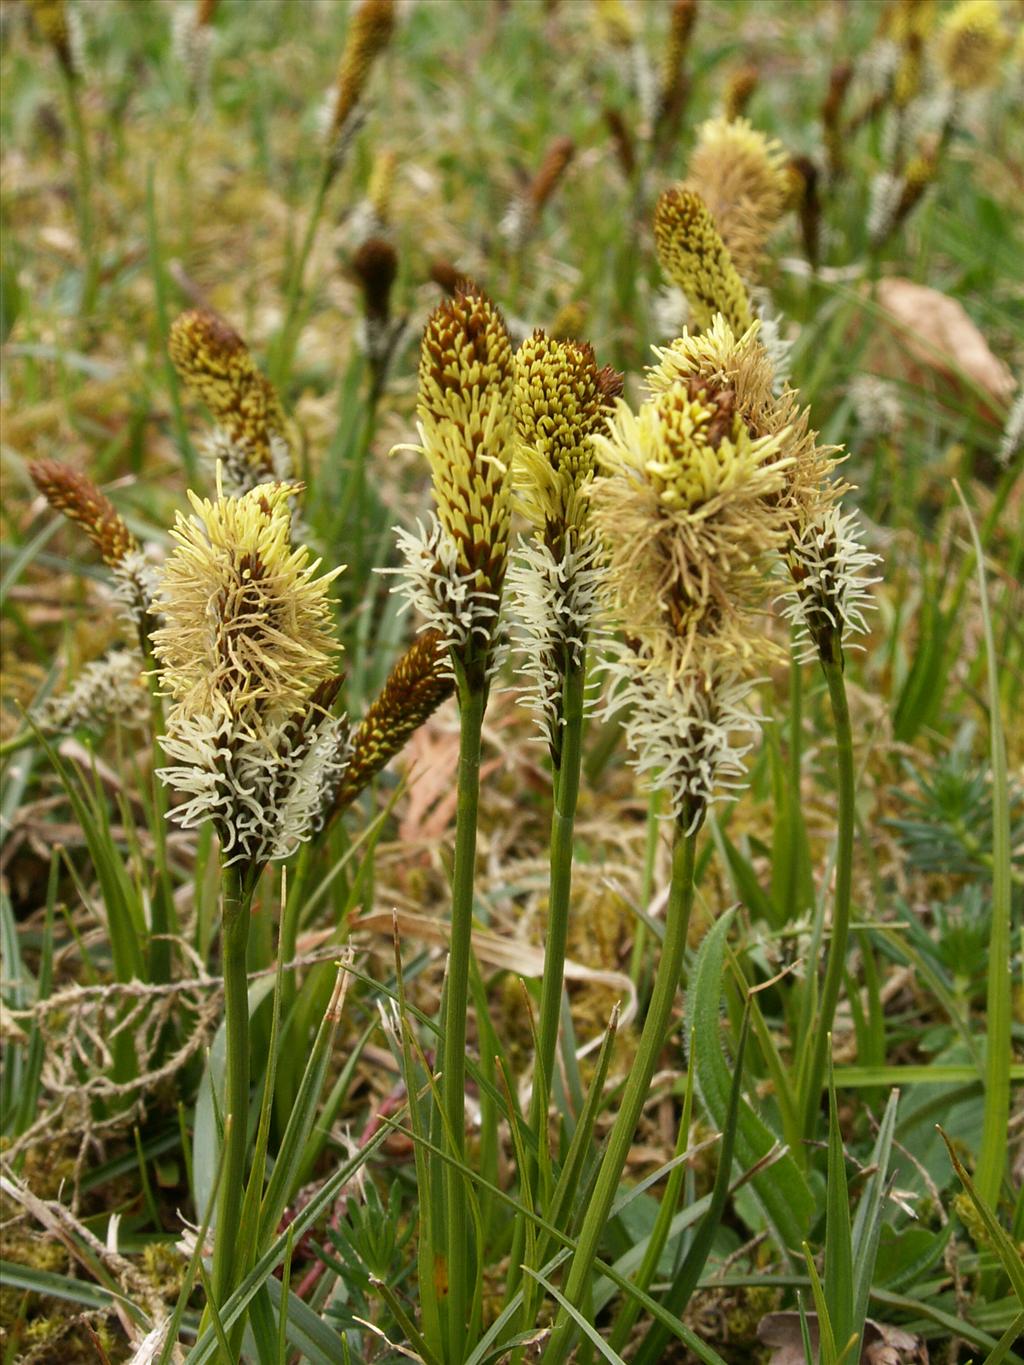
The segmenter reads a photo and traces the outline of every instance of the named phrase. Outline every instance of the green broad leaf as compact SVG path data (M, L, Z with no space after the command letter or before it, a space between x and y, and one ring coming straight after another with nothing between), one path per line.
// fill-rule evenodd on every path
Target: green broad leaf
M734 912L727 912L706 936L694 965L687 1001L687 1036L693 1037L696 1054L696 1080L698 1091L713 1122L724 1131L727 1122L734 1072L722 1049L720 1030L720 1007L726 939ZM797 1257L817 1208L814 1197L793 1157L787 1151L752 1178L751 1186L781 1248L791 1257ZM779 1139L755 1113L747 1101L741 1098L736 1124L735 1159L745 1170L755 1166L779 1145Z
M881 1228L875 1264L874 1283L880 1288L895 1292L911 1287L923 1281L942 1256L952 1231L952 1222L937 1231L913 1225L900 1232L884 1222Z

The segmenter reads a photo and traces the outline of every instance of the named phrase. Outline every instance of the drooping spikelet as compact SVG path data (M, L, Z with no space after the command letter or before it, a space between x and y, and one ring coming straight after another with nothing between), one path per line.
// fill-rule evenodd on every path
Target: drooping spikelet
M752 321L751 306L745 287L707 207L697 193L684 187L671 187L660 196L655 212L654 231L659 261L664 272L686 295L696 324L703 329L710 326L716 314L721 313L734 332L743 333Z
M439 631L427 630L416 638L391 671L382 690L352 734L349 761L339 787L332 800L331 816L338 814L350 805L378 772L402 749L409 738L455 690L449 664L447 642Z
M746 119L725 117L708 120L699 127L696 145L690 159L686 185L701 197L740 275L751 281L759 271L767 239L782 216L789 197L786 154L781 144L752 127Z
M938 48L941 66L947 79L956 90L965 91L977 89L994 82L998 75L998 64L1009 42L1009 37L1002 25L999 6L995 0L961 0L944 19L939 35Z
M29 463L29 473L34 483L50 505L83 529L109 567L116 567L128 553L139 552L139 544L109 499L85 476L56 460L43 459Z
M176 547L162 568L160 602L166 623L153 634L153 646L161 667L161 683L181 714L236 722L249 712L264 724L270 717L282 721L303 710L311 690L331 676L337 647L331 623L327 588L341 568L316 576L320 561L311 562L308 550L290 546L291 518L288 501L298 490L297 485L273 484L258 487L236 498L219 493L212 501L188 493L194 512L191 518L179 513L172 534Z
M841 62L834 65L830 71L828 91L821 108L823 135L829 175L834 179L842 172L845 159L845 144L843 110L846 94L853 76L853 65L848 62Z
M657 392L635 413L621 400L604 436L595 437L603 471L593 485L593 518L605 548L608 586L616 617L650 663L672 680L728 658L737 666L753 665L769 649L766 636L749 628L750 613L767 608L766 556L786 543L786 515L779 502L792 460L785 450L786 430L752 438L730 386L693 377Z
M154 603L156 586L153 567L133 534L108 498L85 476L54 460L39 460L29 464L30 477L49 504L83 529L113 573L115 589L128 619L138 633L140 645L145 649L148 636L158 619Z
M394 0L360 0L350 20L336 79L330 116L329 135L332 143L336 143L350 121L362 97L374 63L390 42L394 28L395 16Z
M71 28L65 0L28 0L33 24L40 37L50 45L68 76L76 76L77 70Z
M275 389L258 368L244 340L222 318L207 310L191 310L180 315L172 325L168 340L168 352L182 380L206 404L218 424L205 454L213 467L220 461L224 483L230 492L242 493L265 481L289 477L291 460L285 417Z

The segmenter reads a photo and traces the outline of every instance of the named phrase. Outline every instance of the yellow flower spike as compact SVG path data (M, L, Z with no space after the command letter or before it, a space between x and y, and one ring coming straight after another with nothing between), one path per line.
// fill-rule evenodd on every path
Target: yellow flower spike
M194 516L179 514L172 535L177 544L161 570L160 585L164 624L152 637L163 686L175 702L175 717L193 716L244 724L248 714L261 725L303 710L312 690L333 675L337 650L327 589L341 568L316 576L321 561L310 562L309 550L290 545L291 519L289 500L301 487L295 484L267 484L234 498L221 493L212 501L189 494Z
M391 206L397 162L397 156L393 150L382 150L374 158L367 188L367 198L378 224L385 227L391 222Z
M494 305L472 285L464 284L436 308L427 323L421 347L418 412L422 445L430 467L438 520L456 548L454 570L477 590L500 596L507 560L511 519L510 468L515 442L513 395L513 351L504 322Z
M961 0L946 17L941 27L938 40L939 58L944 74L954 88L961 91L975 90L993 83L998 77L998 64L1011 39L1002 25L999 6L996 0Z
M42 39L50 44L64 69L69 76L77 75L68 13L65 0L29 0L29 9L34 27Z
M792 459L785 454L786 431L753 438L737 408L735 390L694 377L657 393L635 413L621 401L605 436L595 436L603 470L592 486L593 521L604 542L611 606L631 637L640 643L642 656L673 678L727 657L751 664L771 651L766 636L749 628L749 612L767 607L766 556L785 542L787 517L779 501Z
M182 380L206 404L220 428L220 439L215 442L212 453L224 461L231 491L244 491L256 484L286 473L290 457L286 420L278 396L268 379L260 372L244 340L221 317L207 310L191 310L180 315L172 325L168 340L168 352Z
M734 331L744 332L752 321L751 307L745 287L707 207L697 193L684 187L671 187L660 196L655 212L654 233L658 256L663 272L685 292L698 327L709 327L717 313L721 313Z
M743 116L750 101L757 89L760 80L758 68L752 62L739 67L729 74L723 97L724 117L727 121L739 120Z
M752 280L759 271L766 241L784 213L789 196L788 157L780 142L753 128L747 119L723 117L705 121L698 130L696 146L691 156L686 183L703 201L741 277Z
M535 528L546 533L549 540L558 541L567 527L581 527L585 517L585 501L579 495L594 473L596 461L589 437L602 424L605 396L593 349L588 343L552 340L539 329L521 345L515 356L515 412L520 444L514 468L515 484L525 514Z
M682 383L691 385L697 380L712 386L726 386L734 392L736 409L754 438L785 434L782 450L789 461L784 485L779 495L779 505L795 522L814 519L846 489L844 484L830 480L838 448L817 445L816 434L809 426L809 410L800 406L798 393L786 387L779 395L774 391L772 362L759 337L760 323L756 322L738 337L720 315L706 332L697 336L684 335L666 348L655 350L659 363L647 371L647 387L657 396Z

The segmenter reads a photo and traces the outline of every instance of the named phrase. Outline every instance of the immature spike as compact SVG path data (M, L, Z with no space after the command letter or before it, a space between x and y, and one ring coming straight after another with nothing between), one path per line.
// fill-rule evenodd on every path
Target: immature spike
M84 475L55 460L45 459L29 463L30 477L49 504L83 529L109 567L117 567L129 553L139 553L139 544L109 499Z
M750 303L742 280L706 206L698 194L683 187L671 187L660 196L655 212L654 233L659 260L664 271L686 294L697 326L707 328L717 313L721 313L735 333L740 334L748 328L752 320Z
M352 260L352 269L362 289L367 319L387 323L390 315L390 295L397 275L398 263L397 253L390 243L380 238L372 237L362 243Z
M419 634L392 670L383 688L352 735L350 760L332 806L332 817L346 809L379 771L402 749L409 738L454 691L454 681L450 671L447 643L442 632L431 629Z
M660 132L671 132L678 124L684 110L689 90L689 81L686 69L686 60L698 9L697 0L674 0L669 21L669 31L665 47L661 81L655 118L656 129Z
M752 64L746 64L733 71L727 80L724 97L724 116L727 121L733 121L743 116L750 101L757 89L760 78L757 67Z

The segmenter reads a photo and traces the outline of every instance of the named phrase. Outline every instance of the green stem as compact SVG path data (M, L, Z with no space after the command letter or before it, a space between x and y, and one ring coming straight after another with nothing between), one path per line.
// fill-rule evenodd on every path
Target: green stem
M813 1030L813 1045L808 1055L810 1059L800 1086L804 1137L811 1140L817 1131L821 1092L826 1066L829 1040L844 973L850 921L853 847L855 810L854 805L855 784L852 730L844 680L841 648L837 639L833 659L822 663L829 691L836 737L838 798L838 830L832 927L820 1004Z
M685 833L685 814L676 829L669 898L666 910L664 939L652 994L638 1048L601 1164L593 1193L585 1215L564 1288L564 1297L573 1307L581 1307L601 1236L616 1194L659 1055L664 1044L682 968L693 896L693 879L697 830ZM559 1311L542 1365L560 1365L571 1347L577 1328L564 1308Z
M79 309L80 318L86 322L93 314L99 281L99 265L96 253L95 226L93 209L92 172L87 136L80 103L78 83L75 76L65 73L65 89L75 155L77 178L77 207L80 241L83 258L83 275Z
M569 667L564 675L563 696L563 719L560 762L555 772L550 851L549 900L539 1024L539 1048L533 1088L531 1122L538 1135L538 1143L544 1140L544 1130L557 1045L570 910L574 829L581 774L585 665L585 660L578 667Z
M224 1305L244 1270L237 1262L235 1251L245 1183L249 1098L249 1040L248 985L246 960L254 880L243 876L237 867L228 867L223 875L222 958L225 992L225 1030L226 1050L224 1115L232 1120L227 1132L216 1226L212 1281L216 1305Z
M450 948L442 1008L443 1017L441 1099L453 1156L461 1161L465 1150L465 1057L482 732L487 683L469 684L456 664L459 680L460 738L456 830L453 873ZM465 1177L455 1166L446 1163L444 1174L448 1284L449 1358L453 1365L461 1364L467 1328L469 1261L469 1212Z
M323 211L327 191L333 177L328 160L324 165L299 251L293 262L288 281L284 322L278 336L269 365L270 379L279 390L284 387L290 370L299 329L298 315L302 299L302 289L306 268Z

